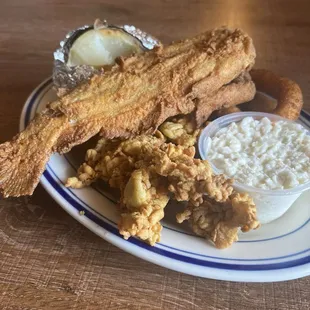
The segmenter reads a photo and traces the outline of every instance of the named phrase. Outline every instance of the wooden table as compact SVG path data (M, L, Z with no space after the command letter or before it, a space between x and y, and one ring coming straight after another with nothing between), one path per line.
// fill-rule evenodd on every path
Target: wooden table
M0 309L224 309L310 309L310 278L281 283L257 284L233 283L199 278L182 274L156 266L125 253L96 236L64 212L40 186L31 198L0 200L0 239L1 243L0 260ZM296 80L304 90L305 109L310 110L310 24L309 20L310 4L309 0L265 1L242 0L150 1L136 0L131 1L101 0L86 1L34 0L3 0L0 6L0 90L1 102L0 109L1 141L9 139L17 132L20 112L27 96L36 85L52 73L52 53L67 31L83 24L92 22L96 17L105 18L114 23L131 23L153 34L165 42L193 35L206 29L225 24L244 28L254 39L257 50L257 67L264 67Z

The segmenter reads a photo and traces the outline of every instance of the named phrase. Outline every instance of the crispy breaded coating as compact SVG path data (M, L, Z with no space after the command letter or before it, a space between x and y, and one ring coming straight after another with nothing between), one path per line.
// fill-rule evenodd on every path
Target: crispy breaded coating
M281 77L272 72L268 70L262 69L253 69L250 73L253 80L258 90L271 96L277 100L277 105L275 109L271 112L279 115L285 118L293 120L297 120L300 114L303 104L303 97L301 89L297 83L287 78ZM257 106L257 110L260 111L259 106Z
M232 107L225 108L219 109L221 110L214 111L210 117L212 120L226 115L234 113L241 112L241 109L237 106L230 106Z
M161 146L165 141L164 137L159 131L153 136L139 136L130 140L112 140L100 139L94 149L89 149L86 154L85 161L78 170L77 177L67 178L66 186L75 188L79 188L90 184L89 182L85 182L80 177L84 172L83 167L86 165L91 167L95 173L92 178L87 178L92 181L92 182L99 178L100 178L108 182L111 187L123 189L128 181L133 171L140 167L139 161L144 160L146 165L151 160L153 150Z
M218 91L222 86L228 84L242 73L252 67L256 56L252 40L249 36L239 29L235 30L224 28L219 28L180 42L125 59L121 59L111 70L94 76L86 83L79 86L70 93L52 103L20 134L11 141L0 145L0 189L4 197L26 195L31 195L35 188L50 156L54 152L63 153L67 152L74 146L84 142L100 132L101 136L108 139L119 138L129 138L142 134L152 134L167 118L181 114L187 114L195 110L201 111L205 105L211 105L207 109L211 114L215 105L207 99Z
M165 151L165 155L154 151L155 165L155 169L158 174L167 178L168 180L168 189L173 195L174 199L181 201L189 201L195 205L199 205L202 201L204 195L208 195L209 197L218 201L225 201L232 192L232 180L226 179L221 175L217 176L213 175L211 167L208 161L194 158L195 152L195 147L184 148L183 146L178 146L171 144L164 144L160 148Z
M212 112L223 109L233 107L242 103L248 102L254 98L256 91L255 85L250 76L248 72L243 72L242 74L228 84L223 86L216 92L211 96L205 97L205 99L200 101L201 102L197 105L196 116L196 123L199 128L208 119Z
M227 179L222 175L213 175L211 167L207 161L195 158L195 148L165 142L165 137L158 131L155 136L139 136L130 140L109 142L105 140L100 140L96 148L88 151L86 157L87 161L79 168L77 177L69 178L66 185L77 188L88 185L97 178L101 178L109 182L110 186L119 188L121 192L121 219L119 223L119 231L126 239L132 236L136 236L152 244L160 240L161 225L160 221L164 215L164 209L170 198L180 201L188 201L193 205L197 206L203 203L205 194L214 201L223 202L227 200L233 191L232 180ZM89 172L89 176L84 175Z
M160 184L158 176L154 175L150 170L141 168L136 170L131 174L130 178L125 187L121 200L121 206L122 208L120 221L118 225L120 234L122 234L126 240L127 239L132 236L136 236L152 245L159 241L162 228L160 221L164 216L164 208L167 204L169 200L168 191L164 186L164 182Z
M205 198L202 204L198 206L196 206L189 204L185 210L177 215L177 221L181 223L186 220L188 221L194 233L210 240L214 243L216 247L221 249L226 248L232 245L232 243L238 240L238 232L240 228L244 232L254 229L257 229L260 225L257 220L255 204L248 194L233 193L226 202L220 203L216 203L208 198Z
M198 139L201 129L196 127L196 123L194 118L192 114L188 115L174 118L170 120L165 121L164 123L160 125L159 130L165 137L175 144L180 145L187 147L195 145Z

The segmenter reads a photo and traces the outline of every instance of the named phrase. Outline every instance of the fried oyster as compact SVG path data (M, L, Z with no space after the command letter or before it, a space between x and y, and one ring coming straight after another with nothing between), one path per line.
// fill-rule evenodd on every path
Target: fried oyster
M177 216L178 223L186 219L194 224L198 208L204 208L207 200L214 205L226 207L236 200L232 186L232 180L226 178L222 175L214 175L208 162L195 158L195 147L186 145L177 145L169 142L162 132L157 131L155 135L139 136L130 140L99 140L96 147L87 151L86 160L79 169L77 177L68 178L66 186L77 188L86 186L100 178L108 182L111 187L119 188L121 192L120 203L121 215L119 223L119 230L126 240L132 236L136 236L152 245L159 241L162 228L160 222L164 215L164 209L171 198L179 201L187 201L188 205L185 211ZM219 226L210 226L208 232L203 235L214 242L217 247L224 247L222 242L218 242L219 238L224 238L227 232L227 238L226 247L232 244L231 240L235 240L239 227L245 227L244 221L236 221L236 217L226 218L222 236L218 234ZM258 227L254 224L256 220L255 206L251 200L243 202L249 208L244 208L246 214L252 214L247 224L250 229ZM181 124L185 129L190 117L165 122L161 128L171 128L172 124ZM195 131L183 129L186 135ZM213 219L213 214L209 212L207 217ZM192 225L193 231L197 233L196 225ZM222 237L214 238L215 234ZM172 140L171 135L168 140Z
M182 213L177 214L177 220L179 224L186 220L188 221L194 233L211 240L218 249L226 248L232 245L232 243L238 240L238 232L240 227L243 233L253 229L257 229L260 225L256 216L256 207L251 197L247 194L232 193L226 201L221 203L212 201L208 198L204 198L204 200L198 207L190 203Z

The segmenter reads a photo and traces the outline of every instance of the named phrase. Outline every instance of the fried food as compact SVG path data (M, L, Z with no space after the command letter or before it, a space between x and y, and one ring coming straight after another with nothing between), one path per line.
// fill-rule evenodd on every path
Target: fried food
M221 110L214 111L210 117L211 120L213 120L220 117L230 114L238 112L242 111L241 110L239 107L235 106L230 106L232 107L225 108L219 109Z
M152 245L159 241L162 228L160 221L164 216L164 209L169 200L168 191L164 184L160 182L160 178L149 169L142 168L136 170L131 174L130 178L125 187L121 201L121 218L118 225L120 234L126 239L132 236L136 236Z
M213 112L210 118L212 120L218 117L237 112L244 111L256 111L277 114L288 119L295 120L298 118L303 105L302 93L300 87L294 82L286 78L282 78L267 70L259 69L253 69L250 73L258 91L266 93L268 95L273 97L267 98L260 93L256 93L254 99L249 102L240 102L237 107L233 105Z
M155 152L154 156L155 165L154 166L156 173L163 177L167 178L169 191L177 201L190 201L192 204L197 205L201 203L203 195L207 195L211 198L217 201L225 201L232 192L232 180L226 178L222 175L217 176L213 175L211 167L208 161L194 158L195 154L195 147L190 147L186 148L182 146L178 146L166 143L161 146L161 150L165 153Z
M242 104L237 107L244 111L253 111L258 112L273 113L277 105L277 100L269 96L267 96L260 92L256 92L254 99L252 101Z
M250 75L244 73L227 86L223 86L218 92L222 92L223 89L226 96L220 100L225 101L228 107L222 108L213 112L209 118L209 114L203 115L202 119L209 119L206 121L202 122L199 117L199 123L197 126L197 114L203 113L202 109L198 112L196 111L187 115L181 115L169 119L159 126L159 131L171 142L177 145L188 146L194 146L196 143L202 130L208 123L208 121L227 114L242 111L235 105L230 106L230 104L234 104L238 101L240 105L245 100L251 100L255 94L255 88L254 84L251 80ZM215 105L221 106L222 104L217 96L213 96L217 101ZM235 87L231 87L231 84L238 84L237 88ZM230 98L227 101L226 98Z
M233 107L239 104L247 102L253 99L255 95L256 89L254 84L250 76L246 71L244 73L227 85L222 86L220 89L211 96L206 97L198 103L197 107L196 116L196 122L199 127L208 119L212 112L223 109Z
M32 193L39 180L39 179L45 168L45 165L49 158L53 147L57 142L59 135L59 131L64 130L66 126L63 122L63 118L58 118L54 119L44 113L37 116L29 125L26 130L14 137L12 141L6 142L0 145L0 191L2 191L4 197L26 195Z
M100 178L108 182L111 187L119 188L121 192L120 204L121 210L121 218L119 224L119 230L126 240L131 236L136 236L152 245L160 240L160 233L162 228L160 221L164 215L163 210L169 200L167 184L162 179L159 183L159 177L153 170L148 167L152 160L150 154L165 142L164 138L158 131L157 136L139 136L134 139L125 141L100 139L94 149L89 149L86 154L85 162L80 166L77 172L77 177L67 178L66 187L78 188L85 187Z
M96 134L100 132L101 136L108 139L133 137L143 133L150 134L154 132L159 125L168 118L180 114L188 114L197 108L197 112L207 105L211 105L205 109L210 113L214 110L214 105L208 98L222 87L253 66L255 58L255 51L251 38L240 30L231 30L224 28L219 28L177 43L125 59L120 58L117 64L104 74L96 75L88 82L79 86L69 94L50 104L42 113L38 115L22 133L14 137L12 141L0 145L0 188L4 197L26 195L32 194L50 156L53 152L64 153L69 151L73 146L83 143Z
M121 209L121 218L118 225L120 233L127 239L131 236L136 236L152 245L159 241L162 227L160 221L164 216L164 210L170 198L180 201L189 201L188 206L184 212L178 215L177 220L181 222L187 219L191 222L195 233L200 232L199 226L204 227L205 223L201 221L196 222L198 211L205 210L204 221L211 221L213 225L209 226L203 235L214 241L217 247L225 247L230 245L236 238L238 227L242 227L243 231L250 230L257 226L255 206L248 196L244 194L239 196L233 192L232 179L227 179L222 175L213 175L211 167L207 161L195 158L195 148L191 146L187 147L168 143L159 131L155 136L139 136L133 139L122 141L112 141L100 140L95 149L88 150L86 156L86 163L82 164L77 177L69 178L66 185L77 188L88 185L97 178L101 178L109 182L112 187L118 187L121 191L120 205ZM218 221L214 221L216 211L218 215ZM86 169L89 173L89 177L85 177Z
M192 114L188 115L174 118L170 120L165 121L161 126L160 124L159 130L167 139L177 145L181 145L187 147L196 145L197 140L202 129L196 127L196 123L194 118Z
M231 246L233 242L237 241L239 228L244 232L254 229L256 229L260 226L256 216L256 208L252 199L246 194L233 193L226 202L216 203L205 197L203 203L198 206L196 206L189 204L185 210L177 215L177 221L180 223L187 220L189 223L194 233L210 240L214 243L216 247L222 249Z
M281 116L288 119L294 120L298 119L301 110L303 105L303 99L302 92L298 84L288 78L280 77L270 71L262 69L253 69L250 73L258 91L264 92L277 100L277 107L271 112ZM259 105L256 110L260 111Z
M96 153L89 149L86 157L88 161L81 166L89 165L90 178L95 174L91 171L95 171L96 176L108 181L110 185L121 189L121 218L118 225L120 233L127 239L131 236L136 236L152 245L159 241L162 227L160 221L164 216L164 210L170 198L180 201L189 201L188 205L184 212L177 215L177 222L188 220L195 233L203 236L213 241L216 247L223 248L230 246L236 240L239 226L244 231L255 229L260 225L257 221L255 205L248 195L233 193L232 180L226 178L222 175L213 175L209 162L194 158L195 148L166 143L165 138L157 131L157 137L151 136L140 136L131 140L119 141L117 146L113 146L100 142L96 149ZM80 178L85 168L79 170L78 182L84 182ZM74 186L73 177L67 181L67 186ZM85 181L82 185L89 185ZM108 169L109 162L111 165Z

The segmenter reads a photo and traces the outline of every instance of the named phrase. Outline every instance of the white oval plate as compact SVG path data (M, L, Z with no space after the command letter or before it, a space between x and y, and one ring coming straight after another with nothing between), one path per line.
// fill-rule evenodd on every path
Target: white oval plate
M310 192L304 193L285 215L279 219L252 232L240 235L240 240L230 248L223 250L219 250L200 237L194 236L186 225L176 225L175 218L176 209L182 208L181 204L167 207L165 219L162 221L163 227L161 242L152 247L134 237L126 241L119 235L117 225L119 214L111 190L103 187L90 187L77 190L67 188L63 185L67 178L75 175L76 169L83 159L73 154L74 150L70 154L61 156L57 154L52 156L41 179L42 184L48 192L69 214L95 233L104 239L127 252L158 265L181 272L197 276L222 280L256 282L284 281L310 275ZM23 130L35 114L56 98L51 79L47 79L34 90L26 102L21 115L20 124L20 130ZM303 111L300 120L310 128L310 115ZM84 216L80 215L79 211L85 211Z

